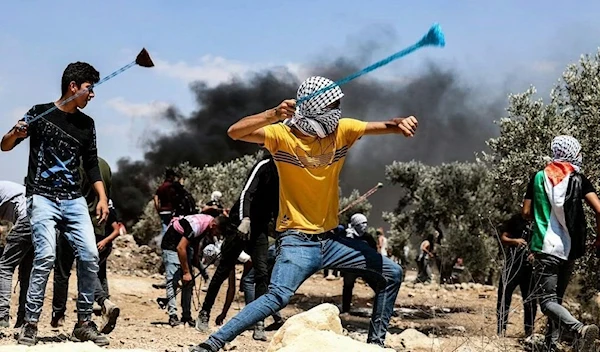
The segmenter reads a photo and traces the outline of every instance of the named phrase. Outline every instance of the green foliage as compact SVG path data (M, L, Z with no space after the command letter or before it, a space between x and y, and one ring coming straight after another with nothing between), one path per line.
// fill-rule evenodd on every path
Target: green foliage
M497 244L495 228L499 220L504 214L495 207L494 180L490 171L483 163L453 163L436 166L428 166L418 162L399 163L395 162L386 169L386 177L394 184L402 185L406 191L405 195L399 200L398 207L393 213L385 213L384 218L390 225L389 234L393 252L399 254L409 238L414 236L419 243L437 228L443 228L444 239L435 251L443 267L451 267L457 257L462 257L467 268L471 273L475 281L483 282L494 268L493 260L497 252Z

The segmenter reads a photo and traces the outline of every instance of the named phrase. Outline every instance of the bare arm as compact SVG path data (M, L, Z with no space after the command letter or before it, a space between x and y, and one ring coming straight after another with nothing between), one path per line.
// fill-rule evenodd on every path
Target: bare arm
M415 134L418 124L417 118L411 116L404 118L394 118L389 121L381 122L368 122L365 129L365 135L372 135L395 134L402 134L407 137L411 137Z
M107 219L109 211L108 208L108 202L107 197L105 192L104 183L101 181L97 181L93 183L93 187L97 194L99 199L98 204L96 208L96 214L99 220L99 224L103 222Z
M523 201L522 214L523 218L527 220L532 220L533 218L531 210L532 200L530 199L526 199Z
M597 241L600 241L600 200L596 194L597 193L591 192L585 195L585 199L588 205L594 210L596 219L596 235Z
M183 274L187 276L191 275L190 269L188 263L187 252L187 248L189 244L189 243L188 239L184 236L183 235L177 247L177 250L178 256L182 270Z
M292 117L295 111L295 100L286 100L278 106L261 113L245 117L234 124L228 129L228 133L229 137L235 140L240 140L252 143L264 144L265 138L263 127L286 119Z
M9 151L13 149L16 145L18 139L25 138L27 137L27 124L23 121L19 121L10 131L3 136L0 147L1 151ZM26 127L22 130L19 129L20 126L24 126Z
M508 233L504 232L500 235L500 239L501 243L507 246L511 246L518 247L516 246L526 245L526 241L524 239L520 238L516 239L510 238Z

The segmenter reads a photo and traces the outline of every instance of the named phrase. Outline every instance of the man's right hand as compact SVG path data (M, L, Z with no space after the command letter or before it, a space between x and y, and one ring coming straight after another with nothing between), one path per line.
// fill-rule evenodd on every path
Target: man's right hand
M515 239L514 242L515 243L517 247L525 247L527 246L527 242L526 240L522 238L517 238L519 239Z
M244 240L248 240L249 238L251 227L251 222L250 218L246 217L244 217L241 222L237 229L243 236Z
M28 125L26 122L22 121L18 121L16 125L13 127L12 134L17 138L23 138L27 137L28 130L27 129Z
M270 117L273 121L283 121L294 116L296 107L296 101L293 99L288 99L279 104L278 106L271 110Z

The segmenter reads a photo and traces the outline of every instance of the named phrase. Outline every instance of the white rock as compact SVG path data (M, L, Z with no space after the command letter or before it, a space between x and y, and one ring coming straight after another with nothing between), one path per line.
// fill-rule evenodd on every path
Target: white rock
M339 316L339 310L335 305L325 303L305 312L290 317L284 324L274 335L266 352L311 352L315 351L324 352L342 351L347 352L371 352L394 351L389 349L383 349L375 345L368 344L354 340L350 337L343 335L343 330Z

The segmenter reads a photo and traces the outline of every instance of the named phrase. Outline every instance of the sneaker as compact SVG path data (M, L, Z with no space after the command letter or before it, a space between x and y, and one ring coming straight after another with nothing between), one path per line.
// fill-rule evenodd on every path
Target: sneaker
M71 340L75 342L82 342L91 341L99 346L105 346L109 345L109 341L107 337L101 334L100 333L95 323L91 321L87 321L82 324L78 322L75 326L72 333Z
M196 321L195 327L197 331L204 332L208 332L209 330L209 325L208 327L210 317L208 312L201 310Z
M29 346L34 346L37 342L37 335L38 329L36 323L32 323L26 322L22 327L20 332L18 336L18 344Z
M181 323L178 318L177 315L170 315L169 318L169 322L168 322L170 326L174 327L180 325Z
M9 316L5 316L5 317L0 318L0 328L8 328L9 326Z
M269 325L265 328L265 331L274 331L278 330L284 325L285 321L286 320L280 319Z
M190 327L194 327L195 325L195 323L194 318L193 320L191 316L189 317L182 317L181 321L181 325L182 323L185 327L185 325L189 325Z
M102 325L100 330L102 334L108 334L112 332L115 328L117 319L120 313L120 308L110 301L111 300L106 299L103 304L102 309Z
M264 321L260 321L258 322L257 322L254 328L253 337L254 340L265 341L267 341L267 337L265 333Z
M210 346L204 343L202 343L202 344L188 348L187 351L188 352L216 352Z
M582 328L581 333L581 347L580 351L584 352L593 351L595 344L595 340L599 337L600 331L597 325L587 325Z
M325 279L329 281L332 281L337 279L337 277L335 275L331 274L329 274Z
M65 320L64 314L55 312L52 313L51 326L54 328L58 328L64 326Z

